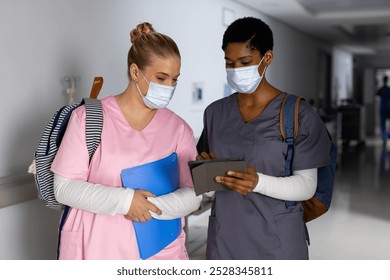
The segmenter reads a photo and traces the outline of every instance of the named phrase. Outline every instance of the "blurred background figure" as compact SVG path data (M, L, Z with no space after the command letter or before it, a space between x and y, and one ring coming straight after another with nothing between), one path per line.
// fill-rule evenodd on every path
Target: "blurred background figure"
M387 138L389 137L389 133L387 127L387 122L390 118L390 88L388 85L388 76L384 76L383 79L383 86L378 89L376 94L381 97L380 98L380 107L379 111L380 115L380 121L381 133L383 141L383 146L386 146Z

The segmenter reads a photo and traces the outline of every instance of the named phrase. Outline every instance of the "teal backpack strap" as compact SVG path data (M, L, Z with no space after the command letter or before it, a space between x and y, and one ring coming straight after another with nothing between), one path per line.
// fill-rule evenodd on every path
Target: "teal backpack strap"
M293 95L286 94L282 103L280 111L280 128L283 139L288 145L287 154L285 164L285 176L290 176L292 173L292 162L294 150L294 141L297 136L298 132L298 112L299 104L301 97Z
M292 175L292 165L294 150L294 141L297 136L298 132L298 112L299 104L301 97L293 95L286 94L281 105L280 114L280 129L283 139L287 144L287 151L285 163L285 176L289 176ZM290 201L286 201L286 206L288 207L294 205L295 203Z

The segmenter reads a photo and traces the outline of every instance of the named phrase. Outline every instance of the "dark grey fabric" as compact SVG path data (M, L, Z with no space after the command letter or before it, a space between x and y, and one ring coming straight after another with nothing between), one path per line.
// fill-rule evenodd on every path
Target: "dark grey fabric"
M209 222L207 252L207 259L308 259L307 243L308 237L306 226L303 220L303 214L300 202L288 209L283 201L255 193L244 196L232 191L217 191ZM283 142L279 127L279 114L282 101L285 94L282 93L272 101L257 118L247 123L241 118L237 101L237 94L218 100L207 107L204 116L204 128L198 144L198 152L207 151L215 152L218 158L244 158L247 164L252 165L256 171L269 175L280 177L284 176L285 157L287 149L287 144ZM329 164L329 154L330 142L324 125L316 112L305 102L300 102L299 113L299 130L295 145L293 169L298 170L320 167Z

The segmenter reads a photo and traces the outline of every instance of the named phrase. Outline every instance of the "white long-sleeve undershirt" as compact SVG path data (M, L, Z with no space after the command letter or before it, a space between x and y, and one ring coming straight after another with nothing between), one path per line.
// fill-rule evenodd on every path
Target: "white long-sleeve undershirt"
M162 215L158 215L152 212L150 212L152 216L157 219L164 220L168 220L186 216L199 209L202 199L202 195L196 196L195 192L193 188L184 187L177 190L168 194L156 197L148 197L148 200L158 207L162 211Z
M134 194L134 190L129 188L115 187L109 187L78 180L72 180L55 174L54 179L54 190L57 201L65 205L95 213L102 214L113 215L120 214L124 215L128 213ZM309 199L314 195L316 189L317 179L317 168L304 170L294 171L292 176L286 177L276 177L265 175L258 172L259 180L257 185L253 191L271 197L278 199L292 201L301 201ZM149 197L148 200L154 204L162 211L161 216L151 212L153 217L159 219L167 220L186 216L198 209L202 199L202 195L196 196L193 188L180 188L174 192L158 197ZM206 194L210 196L212 192Z
M314 194L316 189L317 183L317 168L295 171L294 171L292 176L284 177L276 177L265 175L261 173L258 173L259 177L258 183L253 191L273 198L290 201L302 201L310 199Z
M115 187L108 187L103 185L90 183L85 181L78 180L74 180L55 174L54 177L54 193L58 202L71 207L80 209L99 214L115 215L120 214L124 215L128 213L134 194L134 190L129 188Z
M316 189L317 183L317 169L315 168L313 169L308 169L304 170L294 171L292 176L286 177L276 177L265 175L261 173L257 173L259 177L257 186L252 191L274 198L282 200L291 201L302 201L310 199L314 194ZM215 193L214 191L211 191L203 194L208 197L212 197Z
M95 213L102 214L113 215L120 214L124 215L128 213L134 194L134 190L129 188L115 187L109 187L98 184L95 184L79 180L74 180L54 174L54 191L57 201L65 205ZM158 219L166 220L183 217L198 209L202 200L202 196L196 196L193 188L181 188L173 192L165 195L148 199L162 211L161 216L151 212L152 216Z

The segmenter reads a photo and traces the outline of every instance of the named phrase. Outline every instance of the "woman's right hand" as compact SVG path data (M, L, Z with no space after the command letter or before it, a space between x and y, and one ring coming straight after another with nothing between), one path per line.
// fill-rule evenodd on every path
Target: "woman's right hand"
M207 152L203 152L199 155L197 155L196 160L203 160L216 159L216 154L212 152L208 153Z
M145 222L152 219L152 217L149 211L151 211L157 214L157 215L161 215L162 214L161 210L152 203L147 200L147 197L155 197L155 195L150 192L143 190L135 190L131 205L129 210L125 218L132 221L141 222Z

